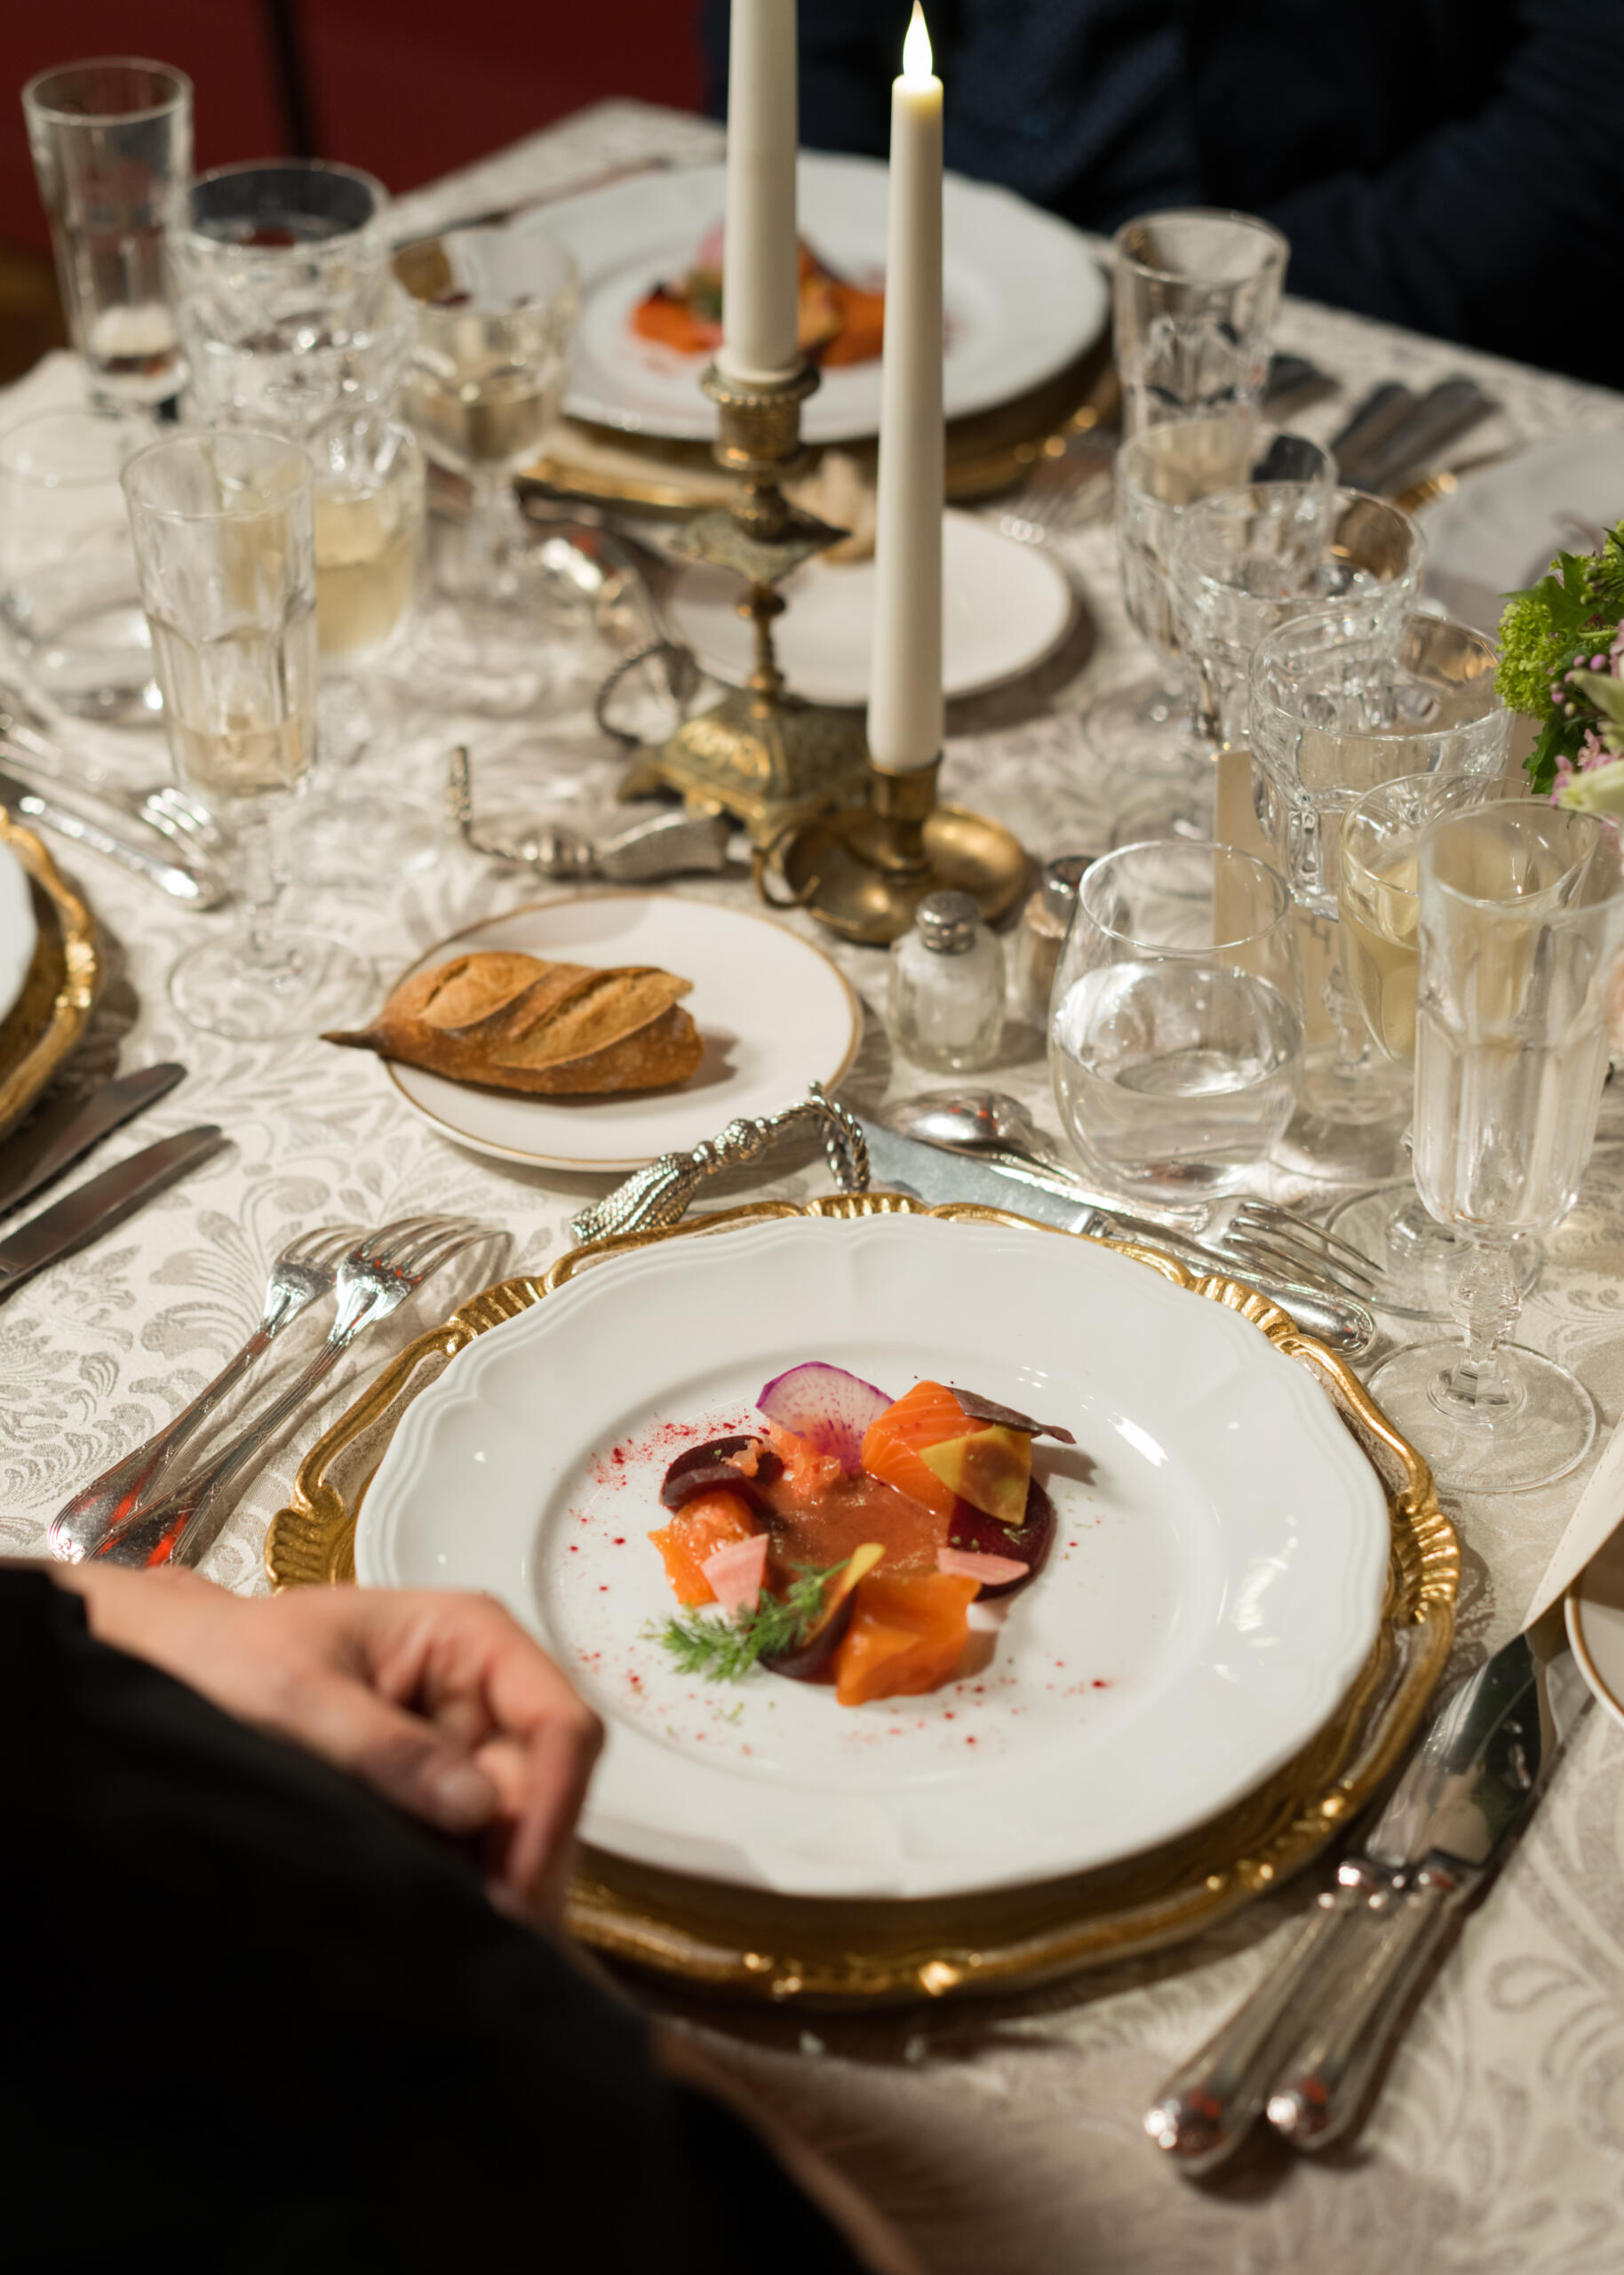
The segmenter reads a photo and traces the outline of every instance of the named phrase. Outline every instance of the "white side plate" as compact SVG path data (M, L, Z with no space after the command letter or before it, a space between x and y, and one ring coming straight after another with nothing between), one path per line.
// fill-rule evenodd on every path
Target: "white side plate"
M1624 1528L1620 1528L1595 1556L1569 1592L1564 1607L1569 1641L1586 1680L1603 1709L1624 1728Z
M38 938L29 878L10 846L0 843L0 1018L4 1018L13 1007L27 983L37 946Z
M1603 432L1547 443L1462 477L1457 490L1426 514L1427 589L1455 616L1493 637L1497 633L1507 594L1537 581L1558 551L1595 551L1600 534L1624 515L1624 434Z

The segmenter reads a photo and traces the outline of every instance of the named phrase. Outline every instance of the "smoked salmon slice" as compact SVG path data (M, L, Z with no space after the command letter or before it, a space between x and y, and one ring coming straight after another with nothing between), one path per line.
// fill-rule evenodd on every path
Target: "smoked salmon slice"
M674 1592L685 1607L716 1601L715 1591L703 1571L704 1563L719 1547L752 1538L760 1529L743 1497L720 1487L689 1500L667 1526L648 1535L659 1551Z
M958 1497L921 1459L918 1449L967 1436L982 1427L967 1414L951 1391L930 1380L920 1382L872 1422L863 1439L861 1458L864 1470L912 1497L945 1521L952 1519Z
M876 1698L929 1692L950 1679L963 1652L967 1637L967 1608L978 1592L978 1580L955 1574L893 1575L872 1573L857 1585L851 1622L835 1654L837 1700L842 1706L855 1706Z

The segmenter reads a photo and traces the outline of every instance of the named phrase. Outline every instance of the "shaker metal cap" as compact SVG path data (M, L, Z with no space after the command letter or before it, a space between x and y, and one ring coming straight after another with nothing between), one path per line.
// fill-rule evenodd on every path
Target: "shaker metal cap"
M981 915L977 904L969 894L958 890L938 890L925 897L919 905L916 922L926 947L934 953L950 954L964 954L973 948Z
M1039 889L1045 911L1063 927L1068 924L1074 909L1081 877L1100 856L1092 852L1063 856L1047 863L1043 869Z

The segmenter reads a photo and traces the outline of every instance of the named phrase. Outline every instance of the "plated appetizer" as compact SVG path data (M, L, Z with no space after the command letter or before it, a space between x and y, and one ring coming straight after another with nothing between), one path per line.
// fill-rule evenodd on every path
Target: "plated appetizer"
M685 1672L736 1681L757 1667L791 1680L832 1683L840 1705L934 1690L951 1680L967 1648L971 1604L1015 1595L1040 1573L1055 1539L1055 1510L1032 1470L1032 1441L1046 1436L1073 1446L1073 1435L966 1390L922 1380L897 1401L841 1368L811 1361L769 1381L756 1401L766 1428L689 1448L668 1466L659 1496L670 1521L649 1534L682 1609L658 1631L660 1640Z
M881 353L884 295L848 283L831 269L804 241L800 244L798 345L815 362L831 367L872 360ZM722 259L720 227L707 233L689 271L675 283L657 283L633 310L632 328L638 336L686 355L711 354L722 339Z

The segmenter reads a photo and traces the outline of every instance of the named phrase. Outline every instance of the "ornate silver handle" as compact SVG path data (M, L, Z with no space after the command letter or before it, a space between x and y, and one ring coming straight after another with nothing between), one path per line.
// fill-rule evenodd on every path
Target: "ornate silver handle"
M726 817L663 809L643 817L613 836L593 841L558 826L542 825L529 836L503 843L479 834L474 817L471 762L466 746L458 746L449 761L447 802L451 819L464 842L475 853L517 866L528 866L543 878L574 882L597 877L626 883L698 872L716 873L725 869L733 823Z
M734 1120L715 1138L683 1153L669 1153L634 1175L571 1221L577 1241L586 1243L635 1231L665 1228L681 1221L704 1179L726 1169L752 1162L781 1138L809 1128L821 1131L831 1170L841 1192L860 1192L867 1189L870 1173L867 1143L856 1121L813 1082L808 1098L769 1116Z

